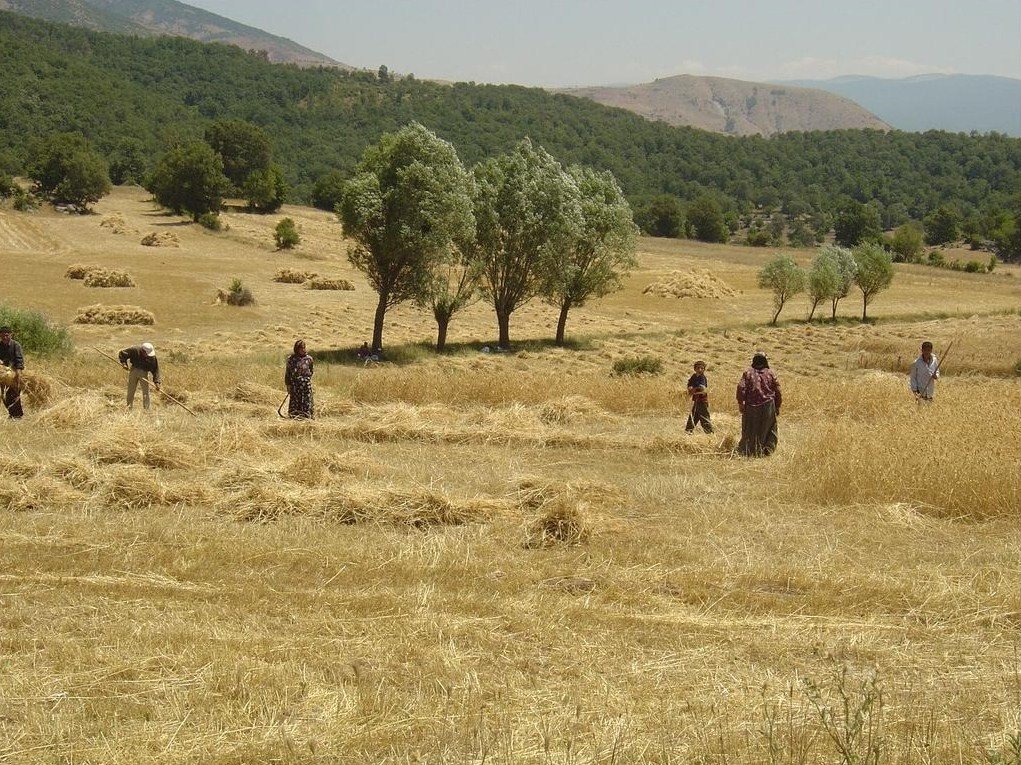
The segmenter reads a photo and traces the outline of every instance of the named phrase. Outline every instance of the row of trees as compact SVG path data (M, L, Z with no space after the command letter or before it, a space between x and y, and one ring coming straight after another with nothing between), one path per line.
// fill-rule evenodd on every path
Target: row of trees
M877 295L892 284L894 273L892 258L886 250L874 242L865 242L851 250L837 245L825 245L821 247L808 270L801 269L791 256L779 254L762 268L758 277L759 286L772 292L775 312L770 323L775 324L786 303L795 295L807 292L810 307L807 321L812 320L819 305L828 301L831 305L831 318L835 320L839 302L850 294L851 289L856 286L862 294L862 321L867 321L867 309Z
M357 243L349 252L349 261L364 273L378 296L372 335L373 348L381 349L386 311L407 300L432 310L438 326L437 349L443 350L450 321L456 313L482 297L491 301L497 317L500 347L510 345L510 318L515 310L537 296L560 310L555 342L563 344L569 310L619 287L621 279L635 264L634 249L637 232L629 205L612 174L578 166L565 168L543 149L526 138L507 153L479 162L470 172L465 169L452 145L415 122L368 148L354 177L344 185L338 212L347 236Z

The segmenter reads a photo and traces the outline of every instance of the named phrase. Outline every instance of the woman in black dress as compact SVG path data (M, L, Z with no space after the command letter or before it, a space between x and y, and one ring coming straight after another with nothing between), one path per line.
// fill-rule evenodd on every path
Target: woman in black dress
M297 340L294 345L293 352L286 360L285 383L289 396L288 411L288 417L295 419L314 419L313 387L312 389L313 359L307 352L304 340Z

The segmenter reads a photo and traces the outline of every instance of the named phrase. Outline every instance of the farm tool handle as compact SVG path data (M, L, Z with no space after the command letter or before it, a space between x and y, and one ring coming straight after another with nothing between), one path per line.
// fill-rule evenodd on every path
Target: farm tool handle
M287 401L291 394L288 392L282 401L277 410L278 415L282 418L286 418L285 417L282 412L282 408Z
M928 388L928 386L939 373L941 367L953 346L955 341L951 341L948 345L942 356L940 356L934 371L929 374L929 377L923 389L924 390Z
M180 401L159 388L156 388L157 392L192 415L197 417L197 414ZM121 362L95 346L93 349L105 357L122 367ZM148 387L150 384L147 377L142 377L140 381Z

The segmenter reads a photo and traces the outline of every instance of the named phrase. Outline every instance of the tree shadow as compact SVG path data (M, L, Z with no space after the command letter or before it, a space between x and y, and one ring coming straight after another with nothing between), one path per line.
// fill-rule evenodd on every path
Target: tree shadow
M361 346L356 345L334 348L317 349L311 352L317 362L350 367L371 367L377 365L385 365L402 367L412 365L428 358L485 355L514 356L522 352L533 353L558 348L568 351L595 350L594 339L567 339L562 346L557 346L553 339L532 339L515 343L508 349L499 349L496 342L478 341L447 343L444 351L437 353L434 342L424 340L389 346L383 350L379 361L367 361L357 355Z

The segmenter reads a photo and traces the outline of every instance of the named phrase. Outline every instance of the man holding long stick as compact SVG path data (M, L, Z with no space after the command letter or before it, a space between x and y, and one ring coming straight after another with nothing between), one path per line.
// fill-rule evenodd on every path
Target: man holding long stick
M933 343L926 341L921 344L921 354L911 367L909 387L919 402L933 402L935 391L935 384L939 377L939 360L933 352Z
M127 394L127 406L131 410L137 385L142 381L143 408L147 411L150 407L150 397L148 379L148 375L152 374L152 382L158 392L160 390L161 380L155 349L151 343L145 342L138 346L134 346L121 350L118 355L118 359L121 365L129 371Z

